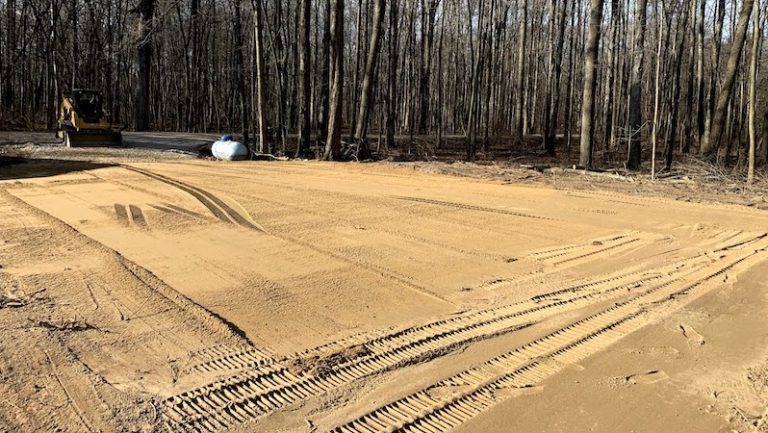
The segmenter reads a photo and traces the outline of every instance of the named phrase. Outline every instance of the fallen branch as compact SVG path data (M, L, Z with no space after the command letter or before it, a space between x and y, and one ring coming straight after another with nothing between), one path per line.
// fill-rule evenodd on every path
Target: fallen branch
M584 175L593 177L608 178L628 182L634 182L635 178L632 176L623 175L616 172L599 171L579 169L580 168L567 168L553 167L543 171L544 173L561 174L565 174Z

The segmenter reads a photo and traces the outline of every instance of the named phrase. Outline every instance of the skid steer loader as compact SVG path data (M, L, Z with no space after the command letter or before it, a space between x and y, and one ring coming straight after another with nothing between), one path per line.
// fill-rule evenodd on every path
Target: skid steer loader
M103 99L101 90L75 89L70 93L64 94L58 124L57 137L61 139L64 145L68 147L95 146L113 146L122 144L122 133L111 124L108 117L103 108Z

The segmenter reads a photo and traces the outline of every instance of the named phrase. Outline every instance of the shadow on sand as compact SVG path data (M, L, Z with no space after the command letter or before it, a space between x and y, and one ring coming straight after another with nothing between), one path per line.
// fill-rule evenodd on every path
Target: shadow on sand
M99 163L86 161L51 159L35 159L16 156L4 156L0 155L0 180L8 180L34 178L54 176L74 172L92 170L103 168L113 167L117 164Z

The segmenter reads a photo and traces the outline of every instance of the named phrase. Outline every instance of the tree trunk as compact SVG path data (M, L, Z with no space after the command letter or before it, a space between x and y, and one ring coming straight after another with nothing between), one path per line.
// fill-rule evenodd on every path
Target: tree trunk
M626 165L629 170L640 170L642 162L642 87L644 68L645 32L647 12L647 5L646 0L638 0L636 4L634 31L634 46L632 62L632 68L630 86L629 117L629 129L630 139L627 164Z
M267 139L266 109L265 86L265 69L263 33L264 29L264 12L262 0L252 0L252 4L254 11L254 29L256 65L256 79L258 114L259 140L258 150L262 153L269 153L270 151Z
M299 48L300 52L299 59L299 72L301 83L299 91L300 101L299 136L296 154L296 158L308 158L311 154L310 146L311 124L311 58L310 32L311 30L311 0L300 0L300 27Z
M525 99L524 96L525 86L525 63L526 45L528 12L528 0L522 0L521 15L518 24L517 57L516 66L515 83L516 95L514 113L514 126L513 135L518 142L522 142L524 131L524 119L523 115Z
M137 50L137 60L138 72L136 92L135 113L135 129L138 131L144 131L150 128L150 115L149 111L150 97L151 73L152 46L150 37L155 4L155 0L141 0L137 8L137 12L139 16L137 33L138 37Z
M50 30L46 57L49 61L48 71L51 94L48 111L48 117L47 124L49 128L53 128L56 121L57 114L62 98L62 90L59 81L59 71L57 57L57 48L58 34L57 30L60 13L59 5L56 0L51 0L49 13L50 15ZM23 106L19 112L23 113Z
M574 74L574 58L578 43L577 32L577 28L581 27L581 8L579 3L575 2L573 6L573 12L571 16L571 31L569 37L569 47L568 72L569 76L566 88L566 99L565 106L567 111L566 116L565 134L566 136L566 153L570 156L572 141L574 94L574 85L575 81Z
M705 129L706 110L705 97L704 62L704 43L706 0L700 0L698 22L696 34L697 55L696 64L696 90L697 106L696 119L697 123L696 140L700 146Z
M688 33L685 29L689 27L688 17L689 7L682 7L683 11L681 16L678 21L677 36L680 40L676 45L675 52L676 59L673 74L673 87L671 109L671 118L669 128L669 132L670 138L667 144L665 155L665 166L666 170L671 170L673 159L675 143L677 139L679 112L679 102L681 90L680 78L683 59L683 52L686 42L686 37Z
M584 76L581 118L580 155L579 163L582 167L589 168L592 166L592 160L593 148L592 141L594 134L594 115L596 79L596 71L602 19L603 5L603 0L591 0L591 7L589 27L589 31L585 48Z
M746 0L742 7L733 37L733 42L731 47L722 85L717 101L710 128L705 134L702 142L701 149L702 154L708 157L713 156L719 148L726 118L726 113L731 97L735 80L745 41L750 16L754 5L753 1Z
M331 32L330 28L331 24L331 4L330 0L325 0L323 33L322 46L322 53L320 61L321 67L319 72L320 76L320 111L321 109L318 141L325 144L328 133L329 114L330 68L330 54Z
M277 134L281 144L281 150L284 155L286 153L288 121L286 118L286 108L287 100L286 96L287 78L286 69L287 49L286 51L282 31L282 2L276 2L275 5L273 25L265 27L270 40L271 52L274 61L273 63L276 77L273 81L277 98L276 104L278 109L272 111L277 115L273 127L273 132Z
M191 27L190 31L191 45L191 51L188 62L188 66L191 70L190 73L188 89L189 93L188 97L190 102L188 109L187 123L188 129L197 130L202 122L202 118L199 108L202 104L199 96L201 83L199 81L202 74L200 46L199 15L199 4L200 0L192 0L190 4L190 15Z
M438 149L442 148L443 136L444 90L442 81L443 79L443 54L445 25L445 12L441 15L440 34L438 48L438 72L438 88L437 103L438 107L437 120L437 129L436 148Z
M78 0L71 0L70 24L69 25L72 44L70 54L71 55L70 60L72 66L70 76L70 89L78 88L78 78L88 77L87 76L86 68L84 68L80 61L81 56L80 55L79 36L80 30L79 17L81 12L78 7Z
M611 0L610 37L606 37L607 41L607 55L605 71L604 86L602 106L602 112L600 118L603 119L602 138L601 142L604 150L611 149L610 141L611 139L612 107L614 103L615 95L612 88L615 78L618 53L617 51L619 6L619 0Z
M234 45L233 49L236 68L236 73L237 87L239 99L239 111L241 126L241 131L243 138L243 144L249 147L249 122L248 97L246 92L245 77L245 67L243 50L245 49L243 41L241 12L242 4L242 0L234 0L232 6L234 10L234 20L233 25L234 37L233 39Z
M17 58L16 53L16 0L7 0L6 7L6 52L5 57L5 72L3 86L3 96L2 101L4 109L8 112L12 109L14 102L14 79L13 81L15 59Z
M696 30L698 26L697 7L697 1L695 0L689 6L690 10L688 12L692 21L691 32L691 42L688 48L688 78L686 88L686 101L684 121L684 131L681 138L684 143L682 147L683 154L689 155L693 136L693 126L696 120L694 116L694 92L696 60Z
M660 110L660 97L662 61L661 56L662 51L665 14L665 3L657 4L657 10L661 11L657 18L658 22L657 44L656 61L655 89L654 104L654 111L652 137L651 168L651 177L655 180L656 166L656 152L658 145L659 124Z
M562 56L566 24L566 16L568 8L567 0L561 9L559 18L552 23L556 26L552 30L553 47L552 49L550 67L550 82L547 91L545 116L544 139L545 149L549 155L554 156L556 144L556 131L559 114L560 82L562 70ZM557 0L551 0L552 16L551 20L555 20L555 11L557 8Z
M480 92L481 73L483 62L483 49L484 17L483 2L479 4L477 27L477 46L475 46L475 39L473 36L473 9L471 0L467 0L467 8L469 15L468 26L470 50L470 64L472 69L470 83L470 94L466 149L466 157L469 161L474 160L476 153L476 146L478 119L478 112Z
M754 179L757 141L756 132L756 81L758 57L760 53L760 42L762 33L761 29L760 14L760 0L754 0L754 14L752 36L752 48L749 78L749 144L748 167L748 177L747 182L752 183Z
M371 110L373 103L372 98L373 88L378 79L378 59L380 47L380 41L381 29L384 16L385 0L374 0L374 10L373 27L370 38L364 74L362 84L361 95L354 137L360 147L359 150L363 152L357 157L367 157L370 152L366 143L368 126Z
M399 60L399 37L398 39L399 9L398 0L390 0L389 24L388 37L388 48L389 52L388 59L388 78L386 108L387 112L386 121L386 145L387 149L391 148L395 146L395 127L397 116L397 109L398 105L397 96L397 71Z
M716 98L716 93L718 85L718 74L722 41L722 37L726 3L725 0L719 0L715 5L716 11L714 31L710 42L711 50L710 54L711 74L707 94L706 107L704 119L704 127L700 139L700 152L707 134L711 127Z
M341 146L341 128L343 101L344 36L344 0L330 0L331 9L330 14L330 71L329 80L330 84L328 128L324 156L324 160L333 160L339 157Z
M426 134L428 128L430 101L430 90L432 50L433 46L435 19L440 0L422 0L422 53L419 88L420 111L419 124L419 134Z
M360 82L361 45L363 45L364 24L363 21L363 0L357 0L357 15L355 29L356 42L355 43L355 53L354 57L355 61L353 79L351 88L352 92L347 98L348 108L348 112L354 120L357 118L357 113ZM355 125L353 124L349 132L349 142L354 141Z

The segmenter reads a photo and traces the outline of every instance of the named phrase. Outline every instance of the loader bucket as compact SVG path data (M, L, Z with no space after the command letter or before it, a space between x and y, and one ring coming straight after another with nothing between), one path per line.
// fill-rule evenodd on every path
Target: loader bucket
M79 131L75 132L64 132L63 142L66 147L90 147L113 146L118 146L122 145L122 136L120 132L112 131Z

